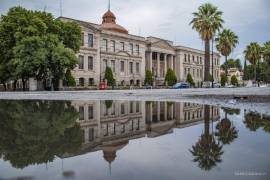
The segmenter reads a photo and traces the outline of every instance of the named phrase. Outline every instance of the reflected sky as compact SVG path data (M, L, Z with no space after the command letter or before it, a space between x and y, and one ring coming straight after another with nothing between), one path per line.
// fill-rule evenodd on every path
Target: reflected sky
M270 155L269 151L270 145L269 137L270 117L265 115L239 109L223 108L192 103L168 102L111 101L14 101L0 100L0 179L137 179L229 179L270 179ZM253 173L258 173L255 177Z

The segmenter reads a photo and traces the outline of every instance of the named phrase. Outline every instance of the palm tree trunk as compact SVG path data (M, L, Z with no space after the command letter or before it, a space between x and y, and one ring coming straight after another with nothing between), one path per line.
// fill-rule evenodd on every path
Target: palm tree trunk
M204 63L205 61L204 66L205 66L204 69L205 70L204 73L204 81L209 81L210 65L210 45L209 40L205 40L205 58Z
M256 71L256 62L254 65L254 80L256 83L257 78Z
M210 125L209 127L210 117L210 106L209 105L205 105L204 112L204 120L205 118L204 123L204 133L207 138L209 135L209 129Z
M226 78L228 75L228 67L227 60L227 56L225 56L225 72Z

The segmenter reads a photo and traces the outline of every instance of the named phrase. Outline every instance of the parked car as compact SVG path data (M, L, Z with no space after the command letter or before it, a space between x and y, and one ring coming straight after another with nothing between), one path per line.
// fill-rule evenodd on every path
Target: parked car
M219 83L214 83L214 88L221 88L221 84Z
M190 88L190 87L189 83L183 82L179 82L181 83L177 83L171 88L176 89L183 89Z

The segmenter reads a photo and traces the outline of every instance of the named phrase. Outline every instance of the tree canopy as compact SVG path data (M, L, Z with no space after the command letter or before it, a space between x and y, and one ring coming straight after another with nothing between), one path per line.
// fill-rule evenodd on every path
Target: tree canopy
M170 67L167 71L165 78L165 82L167 82L168 86L172 86L177 82L177 78L174 71L173 71Z
M38 80L43 80L50 77L54 82L57 82L64 77L65 72L74 68L78 62L75 53L80 49L80 41L81 31L80 26L73 22L64 22L58 19L54 19L52 15L49 13L37 11L33 11L20 7L14 7L9 10L7 14L1 16L0 25L0 80L2 84L10 80L15 80L19 79L26 80L32 76ZM54 86L58 87L56 83L54 83Z

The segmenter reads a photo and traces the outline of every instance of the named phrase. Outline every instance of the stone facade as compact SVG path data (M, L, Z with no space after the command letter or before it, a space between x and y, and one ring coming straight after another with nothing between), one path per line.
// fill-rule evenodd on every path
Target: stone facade
M142 37L129 34L127 30L116 23L116 18L112 12L109 10L103 15L101 24L95 24L63 17L58 18L64 21L72 21L76 22L81 26L82 32L81 47L78 56L80 62L73 72L78 86L88 86L97 85L104 80L105 69L108 65L112 69L116 80L116 85L136 85L141 86L145 78L145 71L148 69L152 71L156 85L164 85L165 74L169 68L173 69L177 76L178 81L185 81L188 73L192 75L194 81L198 86L202 83L204 74L204 52L199 50L181 46L174 46L172 41L170 41L154 37ZM219 54L214 53L214 77L215 81L219 81L219 72L220 58Z
M206 117L204 113L205 111L205 106L200 104L176 102L153 102L131 101L72 101L72 104L79 113L79 117L77 120L84 134L84 142L80 153L85 153L103 150L104 159L110 163L116 158L116 152L124 147L128 144L129 140L146 137L150 138L154 138L165 134L172 133L174 128L183 128L203 123ZM215 121L219 120L220 116L220 112L218 107L210 107L209 118ZM74 154L68 154L64 157L74 156Z

